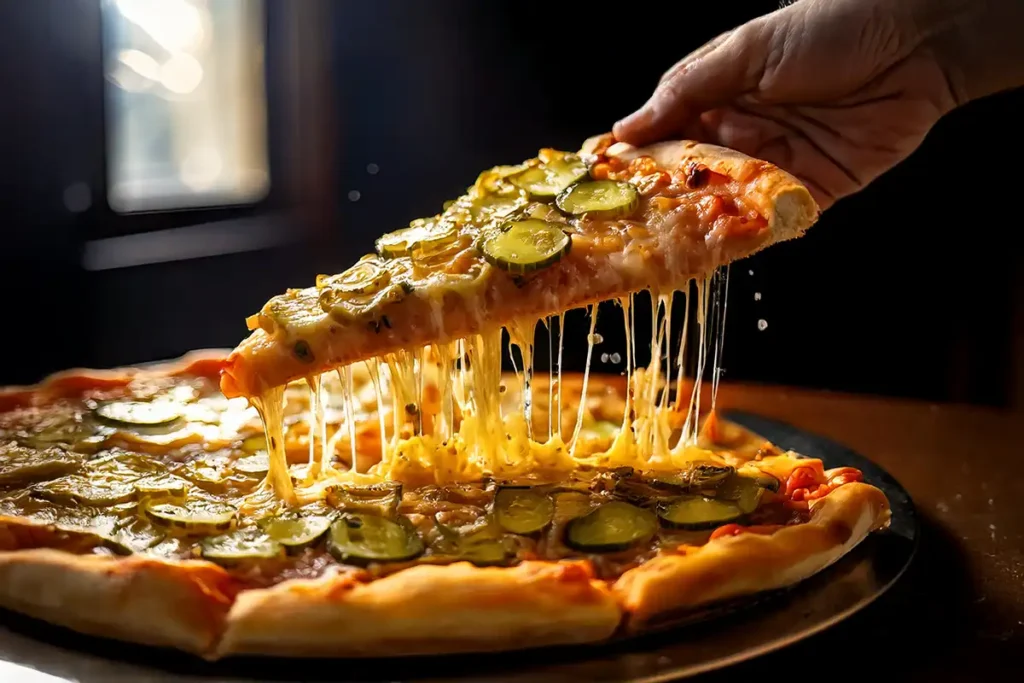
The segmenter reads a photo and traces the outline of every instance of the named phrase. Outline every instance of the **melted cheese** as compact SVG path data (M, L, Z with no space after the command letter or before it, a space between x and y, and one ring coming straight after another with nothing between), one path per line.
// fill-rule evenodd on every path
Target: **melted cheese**
M683 316L677 354L672 355L674 294L652 293L651 358L645 367L636 367L635 295L620 299L625 331L626 391L621 424L614 436L598 433L591 411L604 400L588 396L593 348L597 342L597 305L590 305L586 360L571 436L563 441L563 386L564 314L554 318L543 320L548 336L547 401L549 416L546 435L533 429L536 319L514 321L505 328L519 388L515 401L502 402L502 328L496 327L477 335L429 347L409 349L365 361L365 386L372 386L372 397L356 391L353 379L356 366L339 368L335 377L309 378L309 463L302 467L289 467L284 448L282 411L285 397L284 387L273 388L253 402L265 427L270 464L265 485L249 501L250 506L303 503L323 496L329 486L339 482L369 484L392 479L414 485L475 481L485 476L508 477L571 471L581 465L628 466L649 470L677 468L691 460L710 456L698 443L702 378L709 354L712 358L712 408L717 392L729 272L723 276L694 282L697 326L690 326L690 291L683 292ZM368 455L359 451L356 424L366 401L375 402L380 434L380 461L370 467L362 465ZM688 401L684 401L688 336L697 327L696 362ZM343 414L329 439L325 410L328 390L336 392ZM347 436L349 467L334 462L339 444ZM676 398L670 401L669 390L674 386Z

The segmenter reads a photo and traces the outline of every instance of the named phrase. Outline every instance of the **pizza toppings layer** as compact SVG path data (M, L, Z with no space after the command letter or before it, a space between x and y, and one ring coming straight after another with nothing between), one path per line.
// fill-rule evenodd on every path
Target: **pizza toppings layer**
M445 204L443 211L378 238L375 249L341 274L317 276L315 286L290 290L269 300L247 323L252 334L231 357L221 385L227 395L253 397L288 382L389 353L469 339L518 320L537 319L647 290L665 293L685 289L733 261L780 240L798 236L814 222L817 210L805 187L775 167L750 158L743 161L687 143L678 143L673 156L658 152L619 158L598 144L580 155L546 148L520 165L495 167L481 174L464 195Z
M286 504L263 491L269 464L257 414L243 402L224 400L210 379L186 376L169 385L83 392L82 396L21 406L0 415L0 541L2 549L53 547L76 553L152 556L172 560L200 558L219 564L244 587L269 585L290 578L312 578L342 571L364 581L416 564L467 561L480 566L509 566L528 560L589 559L598 576L611 579L659 554L687 552L720 537L748 529L760 533L807 521L811 501L860 476L855 470L824 472L819 461L787 455L737 426L719 421L704 429L703 457L675 470L640 470L626 466L578 465L571 473L540 469L509 477L487 476L464 482L330 481L317 500ZM351 432L364 435L379 423L369 375L320 387L321 428L335 444L334 456L322 466L341 469L353 448L339 441ZM607 419L625 404L621 391L599 379L590 379L593 390L581 429L577 458L584 458L617 439L621 424ZM308 387L290 387L282 411L289 476L299 482L307 469L310 438ZM216 426L223 440L196 441L189 436ZM543 401L534 414L535 425L551 424ZM567 391L563 408L578 409L580 393ZM165 419L172 415L204 415L205 422ZM514 385L516 376L504 375L498 387ZM363 399L344 405L339 399L355 394Z

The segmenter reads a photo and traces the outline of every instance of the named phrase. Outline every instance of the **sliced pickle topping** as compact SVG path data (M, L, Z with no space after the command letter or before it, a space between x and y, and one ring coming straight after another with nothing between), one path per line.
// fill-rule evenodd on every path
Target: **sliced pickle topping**
M412 255L414 251L420 250L431 253L455 241L458 236L458 228L456 224L435 217L418 219L410 223L409 227L386 234L376 240L376 249L382 258L393 258Z
M526 274L556 263L571 250L571 238L562 228L560 224L533 219L506 223L500 231L495 231L484 237L480 244L480 250L488 262L512 274Z
M567 154L543 165L531 167L524 171L509 178L512 183L525 190L534 198L553 198L565 189L588 175L588 167L577 155Z
M651 511L620 501L613 501L604 504L585 515L571 520L566 527L565 544L571 548L585 552L613 552L623 550L637 544L649 541L657 531L657 518Z
M401 518L397 521L371 514L347 514L341 519L332 523L328 535L328 550L339 562L351 564L364 564L372 562L394 562L413 559L423 553L425 548L421 539L405 518Z
M154 522L164 526L183 530L189 533L201 534L224 531L232 527L235 519L236 511L232 506L215 501L197 499L180 503L148 501L144 507L147 514Z
M458 559L480 566L496 566L508 564L514 557L514 553L503 539L486 539L462 544L458 553Z
M114 505L131 501L135 496L135 488L131 482L120 481L114 478L92 478L80 475L68 475L59 479L34 485L31 490L33 496L63 505L85 505L99 507Z
M588 214L600 218L620 218L628 216L636 211L639 201L639 196L635 188L630 183L607 180L581 182L569 187L557 197L556 204L561 210L572 215Z
M182 418L181 406L165 401L146 402L142 401L110 401L99 404L95 410L96 416L103 422L112 426L133 428L146 427L162 427L169 426Z
M232 468L235 472L247 475L256 476L265 475L269 469L269 456L266 452L262 452L240 458L234 461Z
M677 473L659 473L649 476L648 479L653 486L668 489L706 490L715 489L730 477L735 471L733 467L710 462L697 461L689 464L686 468Z
M718 487L715 497L720 500L731 502L744 514L750 514L756 509L766 488L760 485L758 478L740 475L735 473L729 477Z
M170 474L163 474L144 477L134 482L134 487L140 496L164 496L179 497L184 496L191 486L191 482L183 478Z
M304 515L284 514L267 520L260 525L266 535L283 546L291 552L299 551L316 543L326 534L333 520L331 517L318 515Z
M554 513L554 500L546 493L528 488L500 488L494 497L494 516L498 524L508 532L521 535L528 535L540 532L551 523Z
M21 446L14 441L0 446L0 485L5 485L51 478L75 472L82 464L83 459L81 455L55 447L38 450Z
M249 528L235 530L228 533L203 539L200 544L202 557L211 561L228 565L249 560L271 559L282 555L283 548L281 544L258 530Z
M669 527L692 530L699 530L712 528L741 519L744 513L738 506L730 502L702 496L686 496L672 501L658 505L658 515L664 524Z
M355 264L340 274L332 276L321 275L317 277L317 290L328 289L343 294L369 295L378 291L390 283L391 274L376 256L369 255L363 257Z
M397 482L386 482L370 486L352 486L343 484L329 487L327 491L327 502L333 507L349 512L368 512L387 517L394 516L402 500L402 485Z

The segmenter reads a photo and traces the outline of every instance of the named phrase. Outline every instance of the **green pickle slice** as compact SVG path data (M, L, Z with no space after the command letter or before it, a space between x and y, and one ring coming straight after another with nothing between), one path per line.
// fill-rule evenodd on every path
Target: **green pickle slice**
M262 530L266 535L286 548L289 552L296 552L313 545L325 535L333 521L331 517L318 515L298 516L288 516L282 515L269 520L262 525Z
M166 527L171 527L198 534L224 531L231 528L235 520L236 510L231 506L220 502L203 500L192 500L182 503L148 501L144 507L146 513L156 523Z
M31 488L32 496L63 505L84 505L102 507L128 502L135 498L135 486L130 482L99 478L95 480L82 475L68 475L56 480L37 484Z
M745 513L737 505L731 502L702 496L688 496L658 505L658 515L665 525L674 528L693 530L699 530L712 528L741 519Z
M502 488L496 493L494 501L494 516L499 525L508 532L521 535L529 535L542 531L551 523L555 510L554 502L550 495L528 488Z
M84 459L82 455L55 447L38 450L21 446L13 442L0 446L0 485L46 479L72 473L80 467Z
M571 250L571 237L565 232L560 224L533 219L506 223L500 231L493 232L483 239L480 245L481 252L489 263L513 274L526 274L556 263Z
M172 424L182 417L180 407L165 401L144 402L140 401L110 401L99 404L95 409L95 413L103 422L116 427L160 427Z
M203 558L222 564L232 564L248 560L272 559L281 555L283 548L281 544L260 531L251 528L237 530L224 534L203 539L200 544L201 553Z
M610 180L597 180L577 183L560 193L556 200L557 207L567 213L574 215L588 214L602 218L620 218L632 214L638 206L639 196L635 188L630 183Z
M382 258L394 258L411 255L416 250L435 251L457 239L458 235L458 229L456 225L447 221L442 221L436 218L418 219L410 223L409 227L394 231L386 234L376 240L376 249Z
M585 515L572 520L566 525L565 545L576 550L587 552L612 552L626 549L633 545L649 541L657 531L657 518L651 511L620 501L613 501L602 505Z
M574 155L568 155L540 166L535 166L508 178L512 183L526 191L534 198L553 198L565 189L588 175L588 168L582 160Z
M187 491L191 486L191 482L175 475L165 474L145 477L134 482L134 488L140 496L155 496L162 495L178 497L184 496Z
M374 255L363 256L356 264L336 276L317 276L317 289L328 289L342 294L363 295L369 295L379 291L390 283L391 274Z
M328 535L328 550L339 562L358 565L373 562L395 562L413 559L424 552L424 543L408 523L398 522L372 514L352 514L332 523Z
M771 485L770 481L778 482L773 477L764 479L741 475L733 474L723 482L716 492L715 497L718 499L731 502L744 514L750 514L757 508L765 490Z

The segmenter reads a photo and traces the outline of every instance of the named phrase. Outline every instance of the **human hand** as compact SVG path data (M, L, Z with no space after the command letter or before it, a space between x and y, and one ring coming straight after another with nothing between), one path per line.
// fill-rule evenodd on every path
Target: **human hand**
M822 209L862 188L912 153L938 119L960 103L948 75L928 41L942 26L942 18L923 15L921 4L899 0L802 0L725 33L676 63L662 78L651 98L642 108L614 126L615 138L638 146L674 136L714 143L775 163L804 181Z

